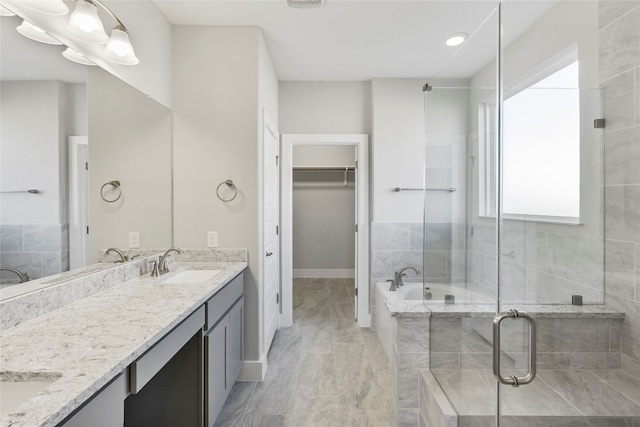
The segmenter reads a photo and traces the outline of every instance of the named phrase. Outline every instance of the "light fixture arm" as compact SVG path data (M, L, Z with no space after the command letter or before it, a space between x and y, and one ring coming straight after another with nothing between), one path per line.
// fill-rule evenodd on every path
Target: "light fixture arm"
M129 33L127 29L123 23L121 21L108 7L99 0L84 0L94 5L95 6L99 6L106 12L115 20L117 25L113 28L121 30L127 33L128 34Z

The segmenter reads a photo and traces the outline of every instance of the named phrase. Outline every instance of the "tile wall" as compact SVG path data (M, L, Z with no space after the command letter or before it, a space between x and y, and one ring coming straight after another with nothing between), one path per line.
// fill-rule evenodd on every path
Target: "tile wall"
M69 270L69 249L68 224L45 224L43 225L0 225L0 266L5 267L11 267L27 273L32 280ZM0 284L11 284L18 283L17 275L9 272L2 272L0 279Z
M605 274L606 304L625 312L622 336L622 366L630 370L632 366L640 366L640 1L599 1L600 47L600 73L601 85L604 89L605 129L605 253Z

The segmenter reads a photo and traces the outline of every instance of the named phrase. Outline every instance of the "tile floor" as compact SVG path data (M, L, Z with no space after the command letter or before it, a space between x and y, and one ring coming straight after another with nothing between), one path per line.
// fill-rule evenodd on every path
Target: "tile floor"
M293 327L278 330L268 356L268 370L264 382L237 382L234 387L215 425L222 427L311 427L389 427L391 423L391 391L392 383L390 366L376 335L372 330L359 328L354 319L353 279L295 279L293 293Z

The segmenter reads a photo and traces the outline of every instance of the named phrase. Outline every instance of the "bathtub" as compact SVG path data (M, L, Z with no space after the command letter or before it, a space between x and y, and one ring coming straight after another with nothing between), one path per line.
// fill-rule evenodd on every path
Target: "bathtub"
M375 314L374 323L378 337L390 361L391 359L392 344L391 329L391 314L385 303L386 300L404 300L423 301L423 282L407 282L395 291L390 291L390 282L379 282L376 284L375 297ZM429 288L431 295L431 300L424 300L425 303L441 304L445 302L445 295L453 295L455 298L455 304L470 304L491 303L493 299L449 284L435 283L429 283L425 285Z

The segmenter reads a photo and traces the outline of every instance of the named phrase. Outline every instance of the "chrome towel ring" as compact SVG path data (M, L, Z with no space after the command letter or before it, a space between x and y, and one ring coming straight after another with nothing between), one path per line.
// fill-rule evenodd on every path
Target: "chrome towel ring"
M219 199L224 202L230 202L234 200L236 198L238 190L232 180L225 180L218 185L216 190L216 194ZM220 194L220 189L223 185L227 185L233 192L233 195L229 198L223 198Z
M120 181L116 180L112 181L109 181L102 186L100 190L100 195L103 200L108 203L113 203L120 199L122 192L120 185L121 185ZM112 186L114 191L117 190L117 197L114 199L107 199L107 198L104 193L105 189L108 186Z

